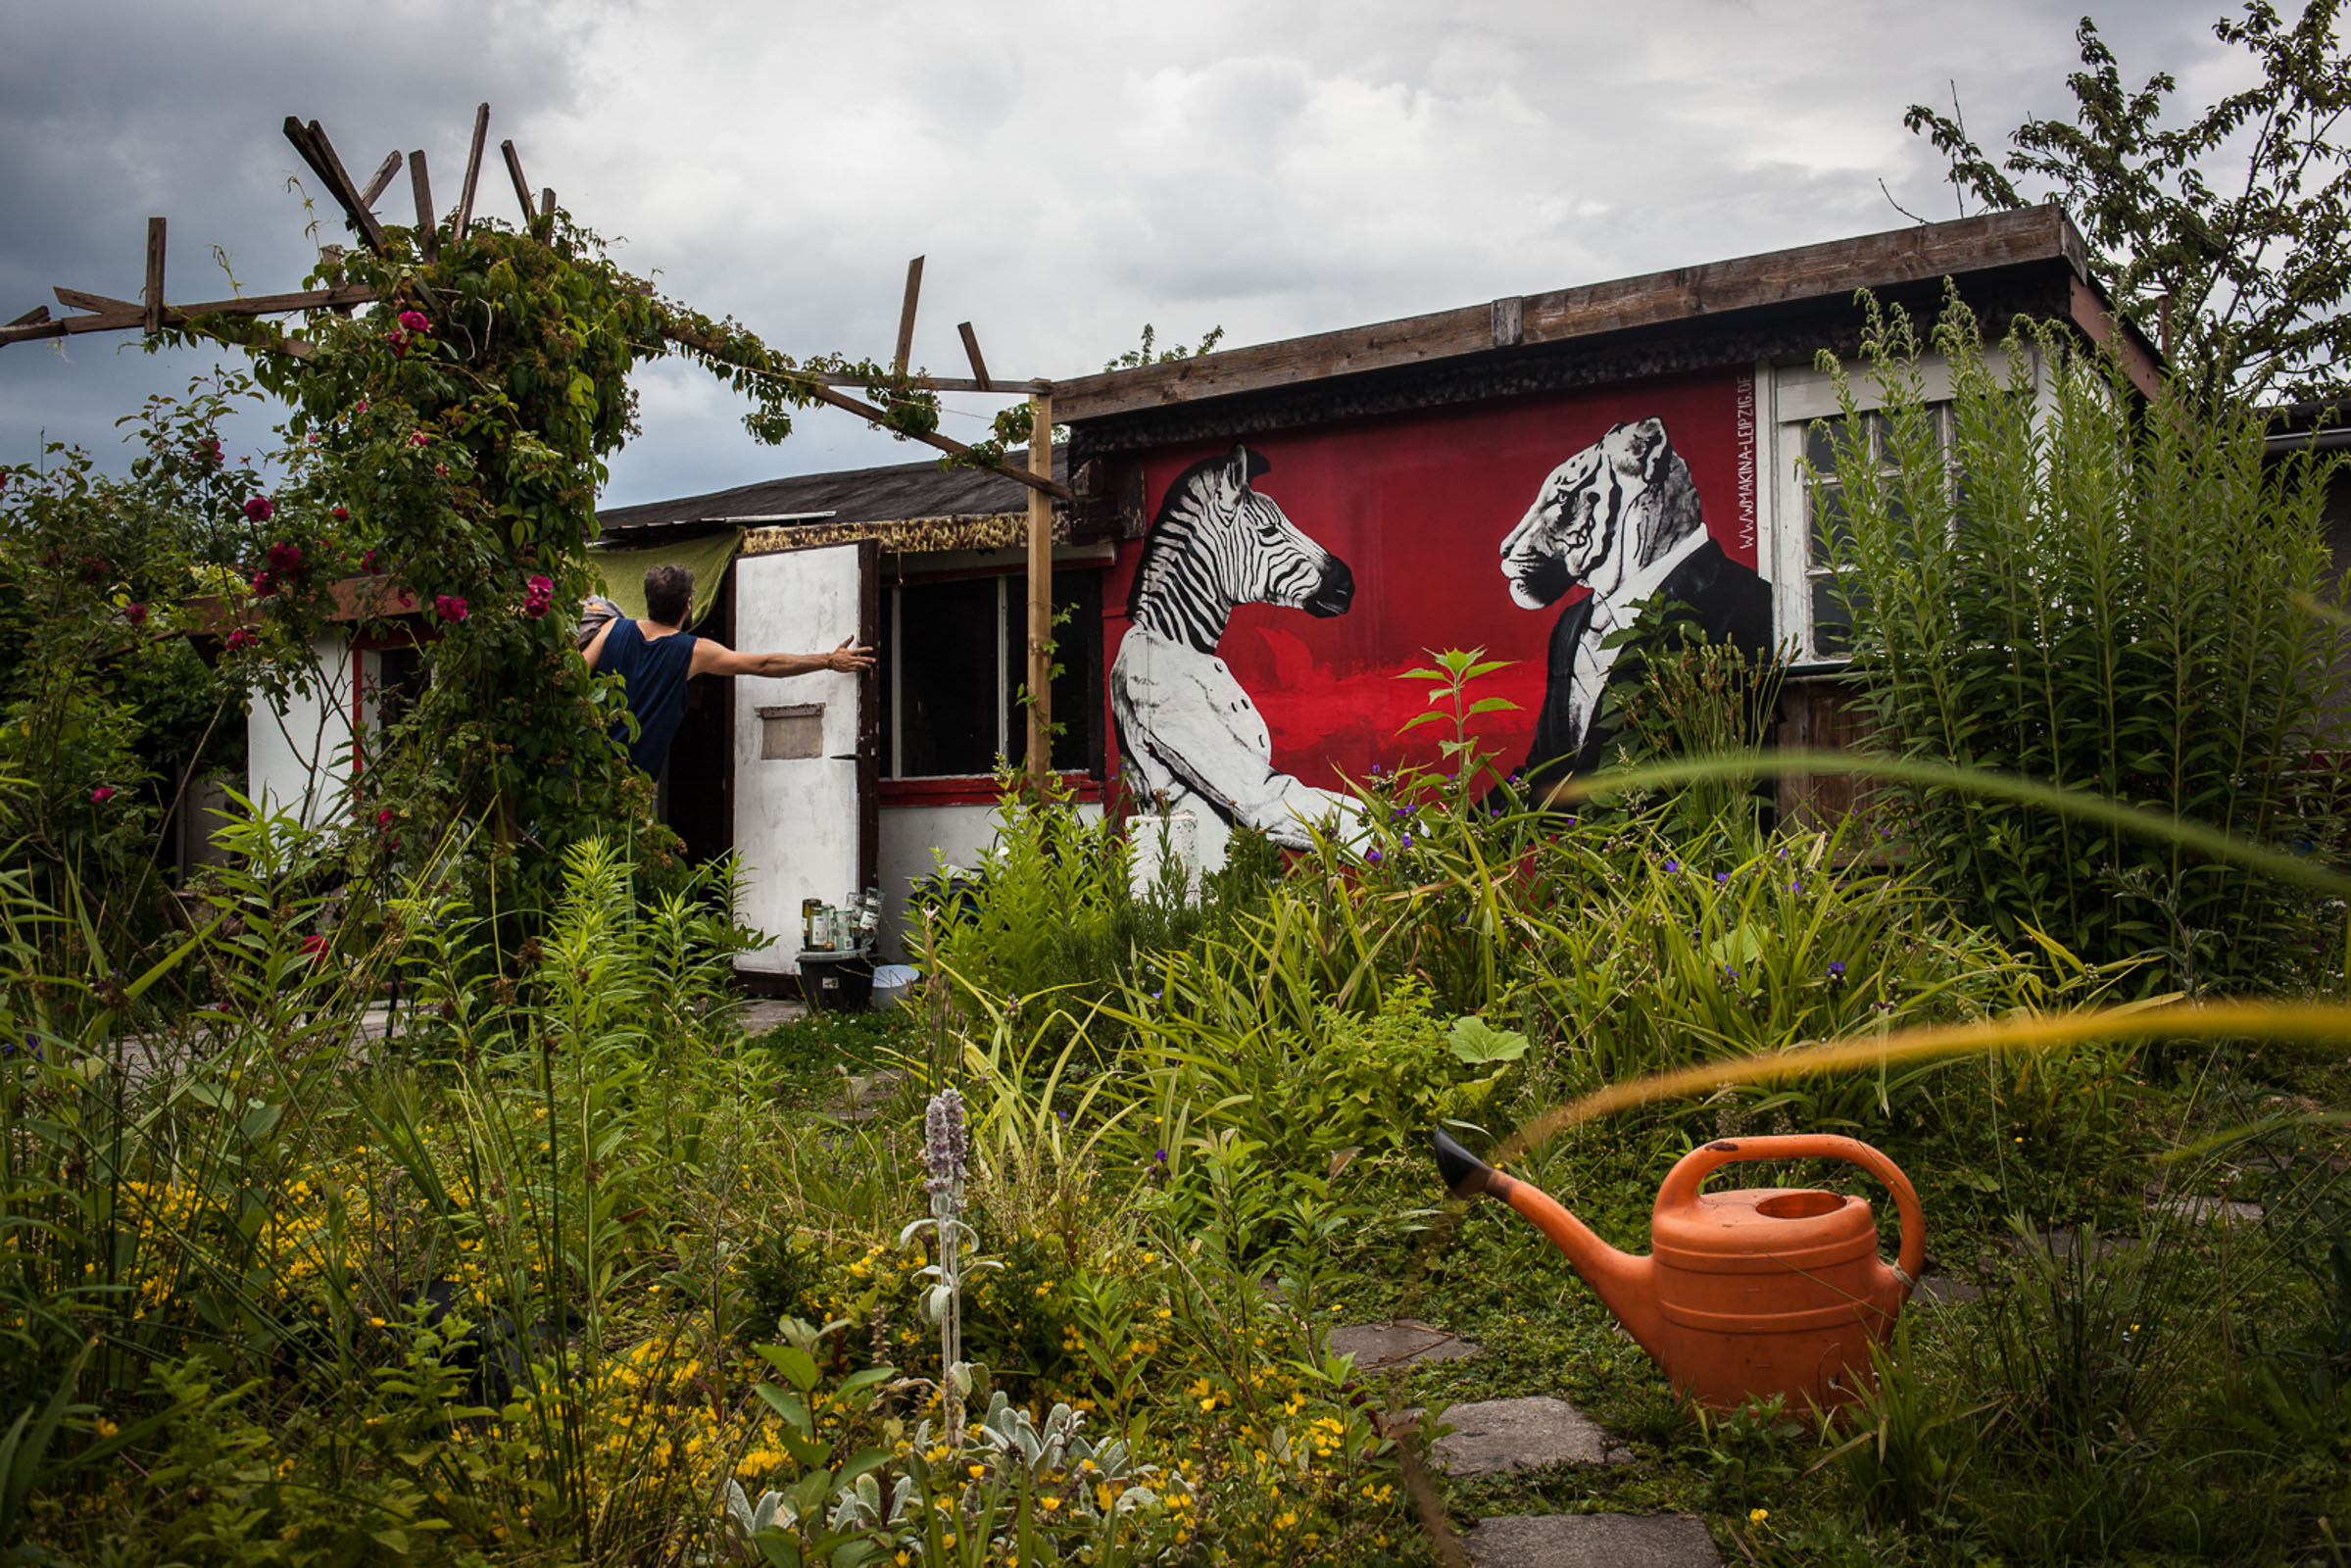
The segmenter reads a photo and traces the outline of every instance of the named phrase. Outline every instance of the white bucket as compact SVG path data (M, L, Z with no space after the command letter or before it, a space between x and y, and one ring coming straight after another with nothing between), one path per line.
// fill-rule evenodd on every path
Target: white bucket
M904 964L885 964L875 967L869 1006L875 1010L887 1010L904 1004L919 979L919 971L912 966Z

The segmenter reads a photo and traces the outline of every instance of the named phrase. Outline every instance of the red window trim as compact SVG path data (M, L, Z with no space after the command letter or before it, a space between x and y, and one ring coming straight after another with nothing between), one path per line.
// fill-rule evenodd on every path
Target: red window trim
M947 806L997 806L1003 798L992 775L881 779L878 783L878 800L885 807ZM1072 799L1082 803L1099 803L1102 797L1102 783L1080 772L1059 774L1062 784L1072 792Z

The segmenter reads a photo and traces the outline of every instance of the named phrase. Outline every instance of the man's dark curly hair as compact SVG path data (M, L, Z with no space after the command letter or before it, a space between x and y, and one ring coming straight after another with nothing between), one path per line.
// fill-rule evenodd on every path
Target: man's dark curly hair
M644 578L648 619L663 626L681 629L690 613L694 579L691 569L673 564L663 564L648 568Z

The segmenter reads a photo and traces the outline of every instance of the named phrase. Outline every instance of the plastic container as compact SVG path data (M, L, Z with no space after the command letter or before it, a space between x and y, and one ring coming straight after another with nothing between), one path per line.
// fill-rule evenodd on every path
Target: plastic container
M801 991L811 1011L860 1011L869 1007L874 980L874 968L870 955L854 952L835 953L803 953L798 959Z
M905 1004L920 978L919 971L909 964L883 964L873 970L871 1004L875 1010L891 1009Z

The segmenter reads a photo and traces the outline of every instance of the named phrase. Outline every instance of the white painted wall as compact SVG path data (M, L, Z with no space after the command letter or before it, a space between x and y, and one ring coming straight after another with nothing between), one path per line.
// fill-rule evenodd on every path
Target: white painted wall
M315 641L311 650L324 689L290 692L286 711L280 715L268 696L256 690L249 698L247 794L260 806L292 813L309 826L333 820L345 808L352 748L352 652L343 638L329 634Z
M968 869L977 867L981 853L996 840L996 807L979 805L925 806L885 807L881 811L878 863L886 908L880 943L885 956L895 961L905 961L910 882L930 874L942 857L949 865ZM1079 804L1075 808L1085 820L1099 821L1102 812L1100 804Z
M776 939L771 947L737 958L739 969L795 975L803 929L801 907L808 897L838 906L859 877L857 778L858 679L855 674L825 672L784 679L735 677L735 842L746 873L739 916L745 924ZM859 630L858 546L854 542L738 560L736 647L753 652L830 650ZM823 703L821 758L763 760L760 707Z

